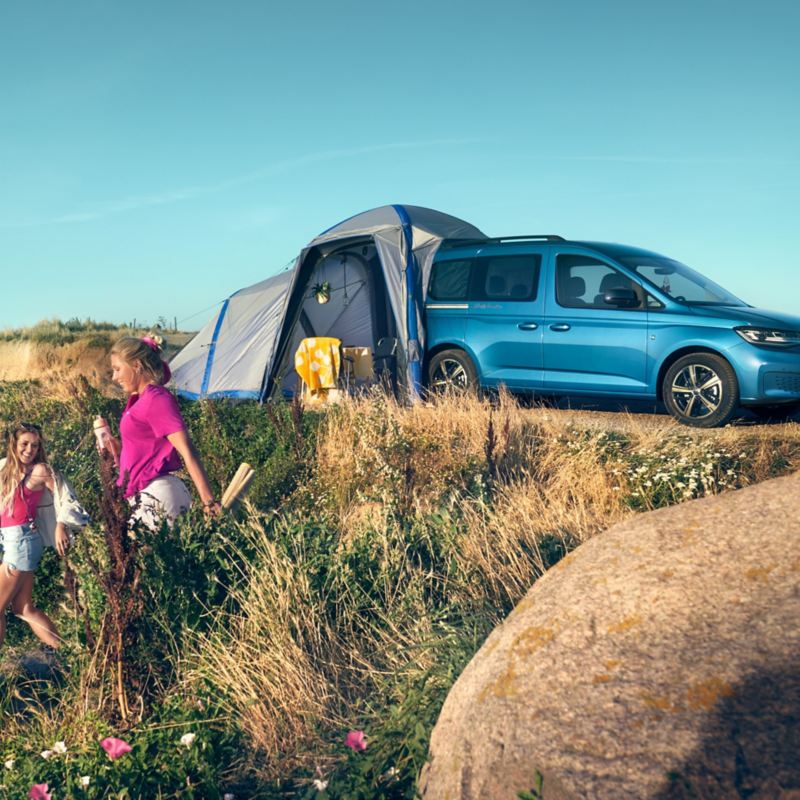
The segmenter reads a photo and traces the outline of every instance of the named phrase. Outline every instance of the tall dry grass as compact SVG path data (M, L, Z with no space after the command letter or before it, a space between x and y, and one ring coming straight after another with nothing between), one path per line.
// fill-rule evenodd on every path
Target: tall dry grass
M696 431L679 426L668 418L521 407L503 393L493 402L455 396L408 407L382 396L354 399L328 410L321 424L309 478L269 521L253 509L244 524L253 546L252 571L235 591L238 611L219 615L214 632L196 639L190 681L207 681L248 733L263 777L276 778L307 762L318 764L331 731L356 726L369 712L371 696L389 697L437 666L444 629L458 632L477 616L487 633L525 594L535 580L565 553L629 514L686 498L727 490L797 468L800 463L800 426L728 428L720 431Z

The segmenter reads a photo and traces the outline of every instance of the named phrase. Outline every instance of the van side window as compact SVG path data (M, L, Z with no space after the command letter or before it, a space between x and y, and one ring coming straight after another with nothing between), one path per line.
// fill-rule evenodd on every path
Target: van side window
M477 300L512 301L529 301L536 300L541 262L541 254L519 254L517 255L493 256L481 257L477 259L477 273L470 299Z
M642 308L643 291L640 285L621 272L602 261L583 255L557 255L556 264L556 300L562 307L577 308L586 307L590 308L619 310L619 306L607 304L604 300L604 295L611 290L619 288L633 290L639 301L635 308Z
M428 297L433 300L448 301L466 300L468 292L473 261L472 259L440 261L433 263L429 287Z

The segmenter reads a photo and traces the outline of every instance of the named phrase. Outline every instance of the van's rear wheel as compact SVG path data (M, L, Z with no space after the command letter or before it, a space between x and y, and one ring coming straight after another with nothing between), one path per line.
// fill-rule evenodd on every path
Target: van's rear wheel
M464 351L456 349L450 349L439 352L431 358L428 368L428 390L433 393L440 394L448 392L467 393L477 391L478 382L476 369L470 358Z
M699 352L689 354L677 360L666 372L662 386L664 404L670 414L683 424L706 428L721 426L730 420L738 405L738 383L733 369L725 359L712 353Z

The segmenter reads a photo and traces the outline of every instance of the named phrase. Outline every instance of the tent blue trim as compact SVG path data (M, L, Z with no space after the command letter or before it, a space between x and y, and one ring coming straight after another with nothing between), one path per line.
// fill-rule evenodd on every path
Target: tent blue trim
M224 302L219 314L210 343L206 366L201 384L200 395L202 397L206 396L217 342L222 323L228 308L230 297Z
M406 264L405 275L406 279L408 344L407 349L409 359L408 364L411 382L410 388L413 394L419 396L422 384L421 367L418 356L420 350L418 337L417 318L417 311L415 302L416 286L416 262L413 251L413 234L411 221L405 208L401 205L392 205L400 219L406 247Z
M191 400L206 399L259 399L259 392L254 390L227 390L215 392L205 395L184 390L177 390L177 395L183 398Z

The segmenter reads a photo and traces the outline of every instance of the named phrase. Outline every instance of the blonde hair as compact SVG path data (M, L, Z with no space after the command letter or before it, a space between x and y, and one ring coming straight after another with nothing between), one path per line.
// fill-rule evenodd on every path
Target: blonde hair
M171 375L169 367L161 358L163 340L152 333L143 338L130 337L123 337L114 344L110 353L116 355L129 365L139 364L143 375L154 383L162 386L169 382Z
M41 428L33 423L20 422L8 428L6 462L0 470L0 509L13 511L14 496L17 491L24 477L24 468L17 454L17 443L20 436L25 433L35 433L38 438L38 450L33 462L47 464L47 460Z

